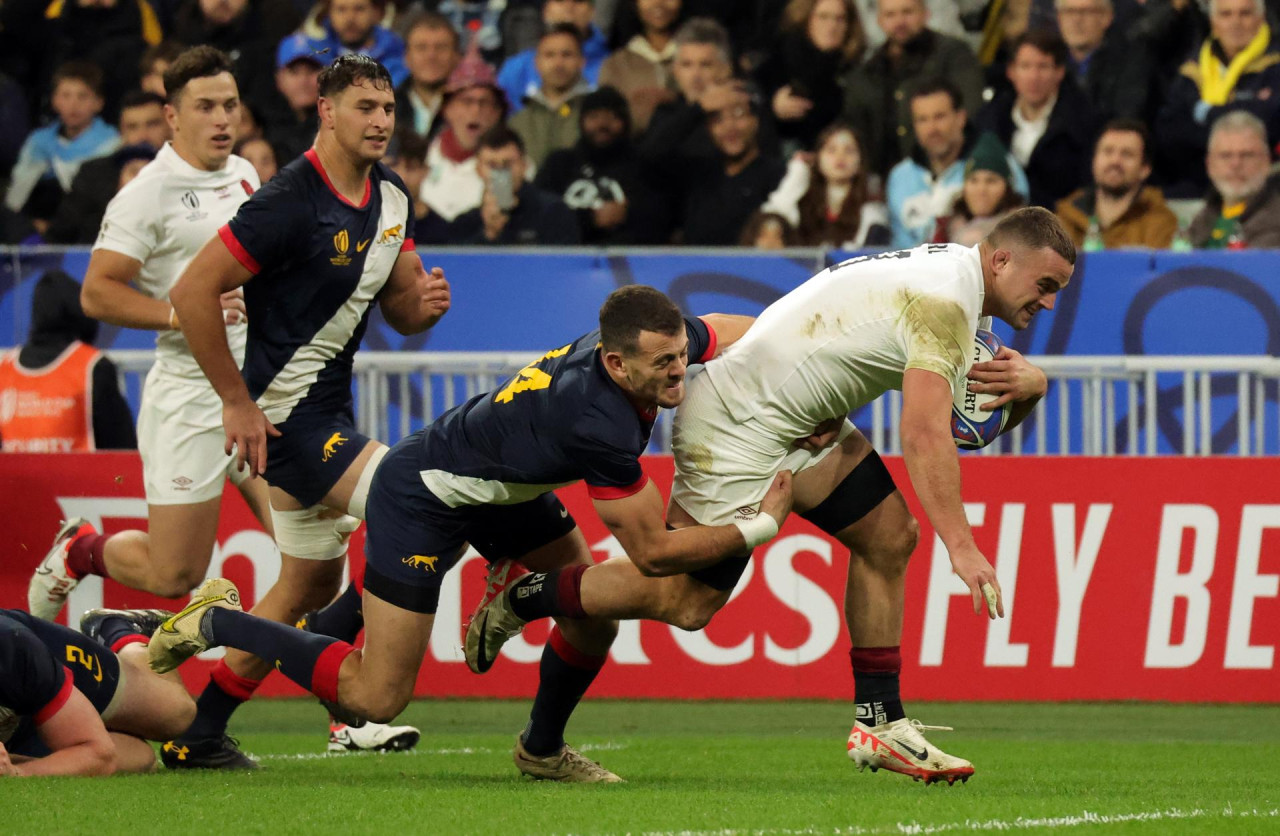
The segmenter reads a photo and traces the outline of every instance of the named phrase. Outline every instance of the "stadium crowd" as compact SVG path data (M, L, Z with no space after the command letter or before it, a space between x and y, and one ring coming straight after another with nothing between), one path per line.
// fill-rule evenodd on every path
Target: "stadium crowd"
M210 44L231 55L245 105L235 147L266 180L313 143L319 70L340 53L365 52L388 68L396 86L397 133L389 161L416 195L414 239L421 245L624 245L906 247L925 242L975 243L1015 206L1036 205L1054 209L1083 249L1275 247L1280 238L1280 183L1271 172L1280 131L1280 43L1274 42L1265 0L601 0L244 0L19 0L0 10L0 171L7 172L0 242L92 243L109 199L151 159L168 136L162 72L184 46Z

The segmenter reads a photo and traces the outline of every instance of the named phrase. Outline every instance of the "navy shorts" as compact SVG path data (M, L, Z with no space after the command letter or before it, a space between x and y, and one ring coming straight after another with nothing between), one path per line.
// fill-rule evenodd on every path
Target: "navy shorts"
M427 489L420 475L421 437L411 435L394 446L380 464L372 482L367 504L366 567L364 587L388 603L419 613L435 613L438 603L440 585L445 573L455 565L469 542L488 562L521 557L571 532L577 526L568 510L552 492L529 501L510 505L480 505L449 508Z
M355 430L352 414L348 411L321 415L313 413L293 414L276 428L282 433L280 437L268 438L266 480L271 486L281 488L306 508L319 503L349 468L370 439Z

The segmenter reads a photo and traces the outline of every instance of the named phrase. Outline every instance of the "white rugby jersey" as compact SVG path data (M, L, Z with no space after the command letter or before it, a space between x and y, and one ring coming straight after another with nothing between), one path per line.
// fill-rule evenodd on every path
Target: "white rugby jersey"
M94 249L110 250L141 261L142 267L134 285L143 293L156 299L167 299L169 291L193 258L261 184L250 162L233 154L220 171L203 171L185 162L167 142L154 158L108 205ZM183 379L205 380L180 330L157 332L157 366L164 372ZM238 365L243 363L247 328L244 322L227 326L228 342Z
M890 389L901 389L905 369L918 368L937 372L955 387L972 366L974 333L979 326L984 289L978 248L953 245L924 245L914 249L855 258L821 272L767 308L744 336L704 370L736 421L754 419L779 439L802 438L823 420L848 414Z

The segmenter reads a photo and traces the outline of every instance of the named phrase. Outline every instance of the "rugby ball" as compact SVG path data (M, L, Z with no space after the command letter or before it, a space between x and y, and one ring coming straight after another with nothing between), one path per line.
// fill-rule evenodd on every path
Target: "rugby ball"
M1005 429L1011 410L1011 403L993 411L981 410L981 406L996 399L997 395L969 392L965 384L967 380L962 380L955 390L951 420L953 439L958 448L965 449L980 449L990 444ZM1002 344L996 334L979 328L975 335L973 350L973 363L977 364L994 359Z

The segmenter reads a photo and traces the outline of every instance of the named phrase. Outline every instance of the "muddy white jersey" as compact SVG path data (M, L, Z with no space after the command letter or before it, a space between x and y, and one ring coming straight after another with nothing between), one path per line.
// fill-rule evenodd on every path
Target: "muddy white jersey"
M912 249L855 258L824 270L768 307L744 336L704 370L735 420L751 421L776 439L804 438L823 420L848 414L891 389L900 389L906 369L927 369L945 378L954 390L973 363L973 338L979 323L985 288L978 249L952 245L925 245Z

